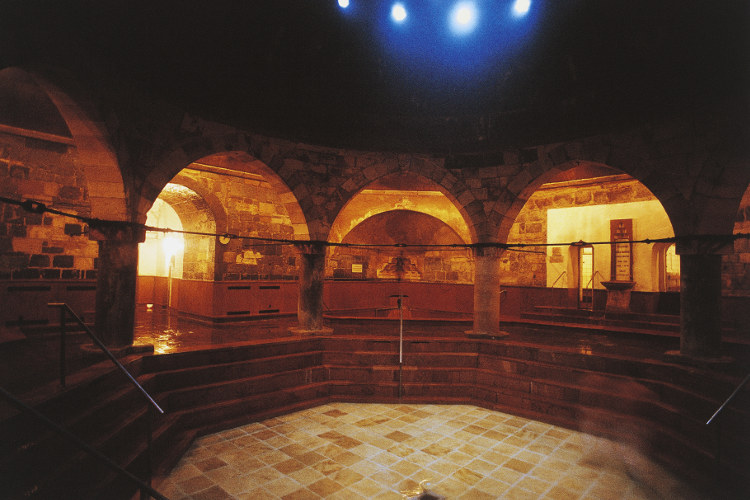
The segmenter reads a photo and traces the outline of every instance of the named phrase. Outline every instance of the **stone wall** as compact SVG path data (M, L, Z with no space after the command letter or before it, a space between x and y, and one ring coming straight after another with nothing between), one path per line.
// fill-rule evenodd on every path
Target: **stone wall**
M737 238L734 243L734 253L722 257L722 294L732 296L750 297L750 238ZM734 233L750 234L750 187L746 192L742 200L735 224Z
M546 183L530 197L516 218L509 235L508 243L547 243L547 211L551 209L584 206L625 203L655 199L649 190L639 182L626 175L614 175L588 180ZM501 259L501 279L503 284L547 287L547 252L543 246L516 250L506 250ZM555 247L550 259L554 260L557 248L562 252L566 249Z
M88 228L82 223L73 219L56 215L31 213L11 204L0 204L0 279L94 279L96 274L97 243L89 240L86 234ZM76 164L76 148L65 144L16 135L0 133L0 196L18 200L32 199L59 210L82 216L90 216L90 205L84 177L81 168Z
M248 237L294 240L294 229L283 203L269 182L259 175L226 175L187 168L174 178L173 183L190 182L191 188L212 194L221 207L210 207L214 210L223 210L225 215L215 219L226 220L226 227L216 227L216 232ZM270 243L248 239L233 238L228 243L219 245L216 252L216 280L266 280L297 279L297 253L292 245ZM186 263L190 257L186 255Z
M343 243L347 244L382 245L386 246L346 247L334 247L329 250L326 266L326 277L340 279L417 281L443 283L473 283L473 263L470 249L398 247L388 245L406 244L411 245L460 245L464 242L453 229L439 219L423 213L409 210L393 210L374 215L363 221L344 236Z

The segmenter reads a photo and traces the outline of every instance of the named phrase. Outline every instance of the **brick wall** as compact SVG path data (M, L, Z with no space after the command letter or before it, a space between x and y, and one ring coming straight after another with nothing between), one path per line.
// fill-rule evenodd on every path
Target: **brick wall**
M8 280L25 279L95 279L96 259L98 255L98 245L86 236L87 227L76 220L56 215L30 213L14 205L0 203L0 279ZM8 134L0 133L0 195L12 199L32 199L62 211L84 216L90 215L90 205L82 171L77 165L75 148L64 144Z
M227 227L217 227L216 232L221 233L226 232L240 236L245 236L276 239L294 239L294 230L284 205L271 185L259 175L224 175L212 172L185 169L172 181L178 184L188 178L192 187L200 186L200 191L211 193L222 206L211 208L225 210ZM296 251L292 245L272 244L245 239L232 239L226 244L221 244L217 250L217 280L294 280L298 276ZM189 261L187 254L185 262Z

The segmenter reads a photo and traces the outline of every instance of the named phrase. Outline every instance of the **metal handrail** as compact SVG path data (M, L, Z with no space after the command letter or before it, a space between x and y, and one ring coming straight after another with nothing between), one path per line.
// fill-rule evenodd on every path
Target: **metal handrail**
M65 313L68 312L85 331L96 345L100 348L141 393L147 400L159 413L164 414L164 411L140 384L91 330L75 312L65 303L47 303L48 307L59 307L61 311L61 385L65 387L65 369L64 358L65 318Z
M732 393L714 413L708 420L705 425L710 425L712 422L724 409L734 398L737 394L744 386L750 379L750 372L743 380L735 389Z
M551 286L551 288L554 288L557 283L562 277L566 275L567 271L563 270L554 281Z
M595 271L594 273L584 288L584 289L588 289L589 287L592 291L592 295L595 285L594 281L597 275L599 275L601 279L601 274L599 271ZM590 287L588 286L591 285ZM593 294L592 297L593 299Z
M107 466L119 474L123 476L139 487L141 491L146 493L159 500L169 500L165 496L130 472L120 466L108 457L86 443L72 433L68 430L56 423L35 409L27 405L16 398L5 389L0 386L0 394L7 400L22 412L29 414L35 417L48 427L60 435L66 438L81 449L98 459Z

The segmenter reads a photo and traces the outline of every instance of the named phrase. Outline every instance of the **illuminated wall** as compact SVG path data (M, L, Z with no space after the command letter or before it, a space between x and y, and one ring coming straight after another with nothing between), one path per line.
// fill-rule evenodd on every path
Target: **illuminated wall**
M418 248L397 248L387 247L334 247L329 252L327 262L327 276L337 279L393 280L462 283L471 283L473 279L473 268L470 249ZM395 210L377 214L361 222L349 232L343 240L344 244L361 244L392 245L400 243L419 245L460 245L465 243L451 227L434 217L423 213L406 210Z
M454 203L431 182L414 174L400 173L380 178L355 195L339 213L331 228L329 241L336 243L380 245L460 245L471 243L471 236L466 222ZM365 248L347 247L334 247L329 250L326 268L326 277L335 279L394 280L448 283L471 283L473 279L473 263L470 249L366 247Z
M627 203L551 209L547 212L548 222L548 242L601 241L610 241L610 219L633 219L633 239L670 237L674 235L667 216L658 200ZM573 287L577 285L576 249L569 246L562 247L548 247L547 252L547 286L552 286L554 280L565 270L567 287ZM652 245L638 244L632 247L634 291L659 291L658 276L654 276L652 266L654 259ZM594 247L594 288L602 288L599 282L611 280L611 247L606 245Z
M138 274L142 276L155 276L166 277L170 276L170 270L172 278L182 278L183 272L184 239L182 234L172 234L148 231L144 242L139 244L139 255ZM181 220L174 208L161 199L157 199L148 214L146 224L154 227L167 228L182 231L183 227Z
M578 179L573 169L561 175L562 180L545 184L532 194L517 217L511 229L508 241L512 243L535 243L589 241L610 241L609 219L633 219L638 236L655 238L674 235L665 211L659 202L645 186L628 175L620 174ZM574 289L577 285L577 268L571 264L571 250L567 247L534 247L516 251L505 251L501 261L501 280L505 285L550 286ZM664 270L653 265L657 261L664 265L666 245L655 254L653 246L638 246L637 260L634 255L636 290L657 291L665 289L659 285ZM595 252L595 271L599 272L596 282L610 280L610 248L596 247Z
M210 193L226 216L226 227L217 227L209 232L227 233L244 236L279 239L294 239L294 229L284 206L270 183L259 174L215 168L205 164L193 164L175 177L174 182L183 183L203 192ZM216 280L279 280L283 279L294 280L298 275L295 249L290 245L278 245L244 239L232 239L225 244L218 245L216 249Z

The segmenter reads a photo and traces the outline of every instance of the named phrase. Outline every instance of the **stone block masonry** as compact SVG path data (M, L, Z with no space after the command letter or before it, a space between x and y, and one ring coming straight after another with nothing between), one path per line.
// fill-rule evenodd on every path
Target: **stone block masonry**
M17 206L5 204L0 207L0 279L42 279L46 280L69 279L91 279L95 277L95 259L98 254L98 245L87 237L85 224L59 215L30 213ZM83 173L77 164L75 148L63 145L46 146L43 141L32 141L9 134L0 134L0 148L4 153L0 161L0 194L8 198L20 200L31 199L64 211L86 216L90 214Z

